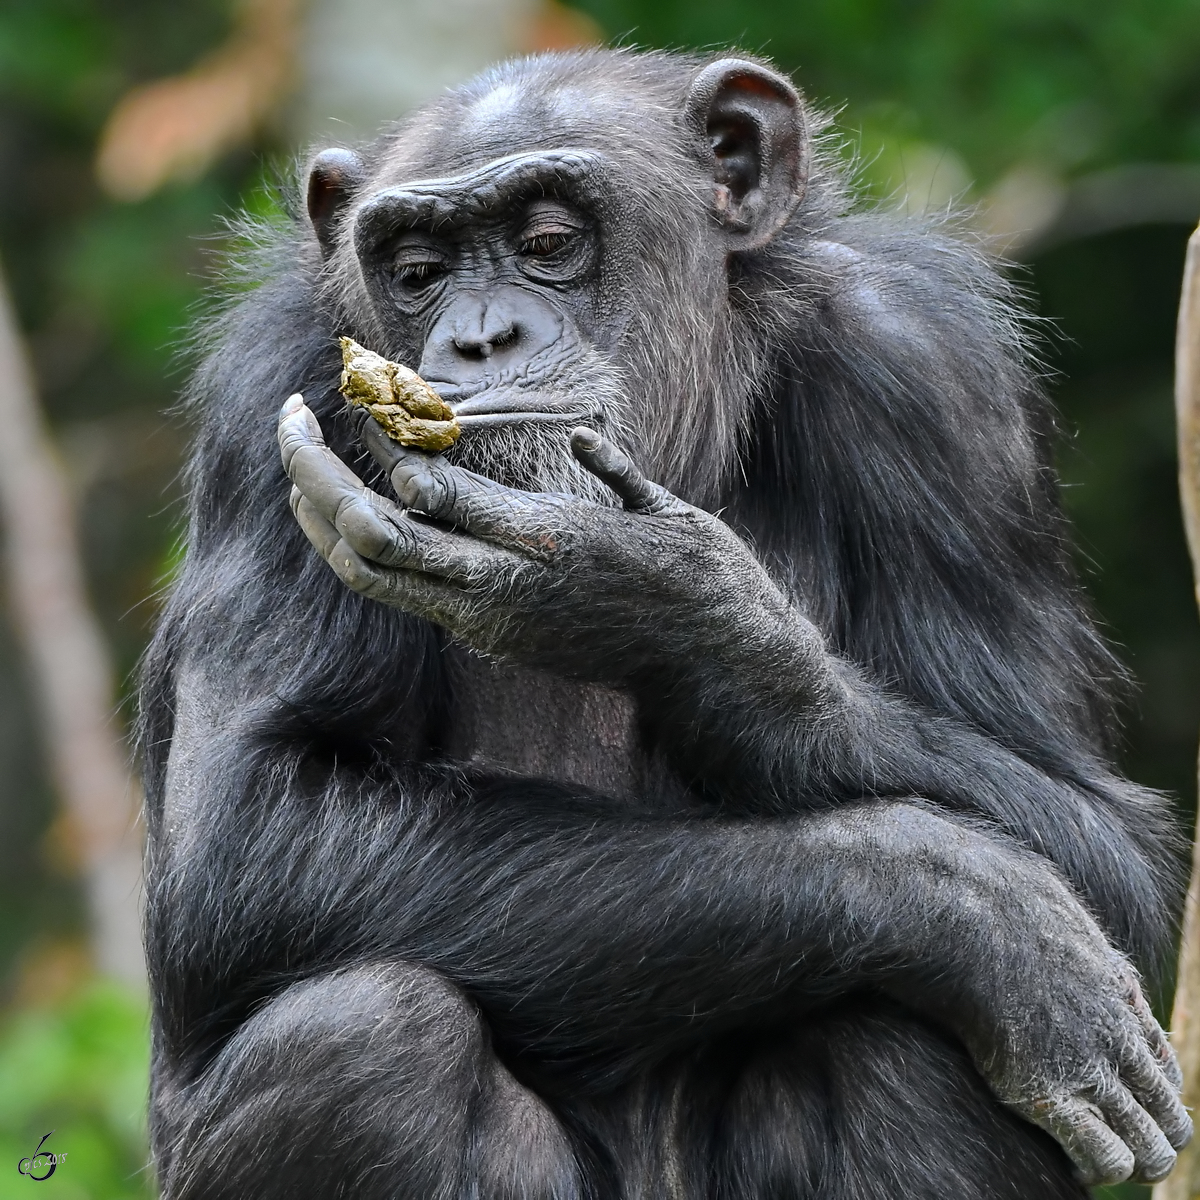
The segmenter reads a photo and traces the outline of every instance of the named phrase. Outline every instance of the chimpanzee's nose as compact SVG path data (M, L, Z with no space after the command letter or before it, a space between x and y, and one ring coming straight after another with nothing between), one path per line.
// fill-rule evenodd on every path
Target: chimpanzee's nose
M456 348L466 358L490 358L495 351L516 343L520 337L519 327L512 313L504 305L491 305L484 309L478 322L472 320L460 322L454 330L453 341Z
M500 286L487 292L460 295L446 309L430 331L418 372L430 381L460 384L477 382L503 370L519 366L558 341L564 332L562 318L539 297L518 287Z

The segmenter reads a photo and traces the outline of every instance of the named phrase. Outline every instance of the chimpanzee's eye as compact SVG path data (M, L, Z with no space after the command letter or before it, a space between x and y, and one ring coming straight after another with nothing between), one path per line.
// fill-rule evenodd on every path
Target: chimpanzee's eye
M577 230L562 228L547 229L533 233L527 233L520 243L518 252L524 257L549 257L568 247L576 235Z
M431 246L419 243L401 245L394 254L392 266L394 280L406 289L417 290L428 286L446 273L450 265L445 255Z
M440 274L444 268L441 263L431 262L421 262L417 263L397 266L396 276L400 281L410 285L420 285L430 280Z
M590 265L590 222L580 211L560 201L547 199L536 201L524 211L522 222L515 232L513 243L520 271L530 278L553 283L566 283L577 278Z

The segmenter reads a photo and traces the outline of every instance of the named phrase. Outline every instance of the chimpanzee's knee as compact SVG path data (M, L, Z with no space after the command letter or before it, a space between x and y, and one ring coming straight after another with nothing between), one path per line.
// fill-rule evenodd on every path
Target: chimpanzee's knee
M575 1161L556 1119L539 1099L516 1083L491 1051L488 1035L474 1006L452 985L431 970L391 962L344 970L291 985L243 1024L198 1079L178 1088L162 1088L158 1155L165 1199L290 1196L437 1200L477 1188L480 1196L564 1199L577 1195Z

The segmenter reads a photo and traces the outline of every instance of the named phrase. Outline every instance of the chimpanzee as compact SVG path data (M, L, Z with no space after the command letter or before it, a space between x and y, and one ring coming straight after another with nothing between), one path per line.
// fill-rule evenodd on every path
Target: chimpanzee
M149 822L147 947L155 999L152 1140L166 1197L618 1198L1034 1199L1083 1196L1086 1182L1161 1178L1190 1133L1171 1050L1143 999L1133 961L1149 970L1169 941L1177 855L1162 801L1111 769L1113 666L1074 584L1048 448L1053 431L1018 302L982 252L951 233L856 204L823 131L788 79L761 60L596 50L510 61L436 101L362 151L327 149L310 161L306 215L257 240L259 283L215 317L193 395L199 409L186 560L144 668L143 729ZM339 399L339 334L416 368L456 410L464 435L443 457L403 448Z

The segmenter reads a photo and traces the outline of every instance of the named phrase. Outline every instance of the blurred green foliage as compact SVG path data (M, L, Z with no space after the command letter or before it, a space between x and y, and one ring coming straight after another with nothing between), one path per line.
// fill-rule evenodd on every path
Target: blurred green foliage
M145 1121L148 1063L148 1025L144 1002L114 984L96 981L67 1001L13 1013L0 1028L0 1183L0 1200L30 1198L32 1181L15 1170L18 1160L32 1156L44 1135L53 1130L42 1151L68 1156L31 1194L47 1200L141 1200L154 1194L151 1177L146 1167ZM45 1175L49 1167L39 1165L35 1173Z
M243 205L269 210L271 167L291 149L283 133L231 154L195 183L173 186L137 205L117 204L100 194L91 171L97 136L112 105L132 84L185 69L230 28L230 0L0 0L0 254L29 342L47 412L77 479L90 584L125 680L148 636L157 581L178 555L178 471L185 431L165 418L186 369L182 334L212 271L225 220ZM876 195L895 189L914 154L933 153L961 166L964 198L975 199L1016 164L1034 162L1068 178L1129 162L1200 161L1200 3L1188 0L883 0L578 0L609 34L637 44L684 47L737 45L776 57L820 106L834 109ZM1135 777L1192 799L1200 700L1200 644L1175 497L1170 346L1186 228L1165 226L1126 229L1036 254L1022 275L1043 315L1047 358L1066 433L1060 458L1080 536L1080 564L1099 611L1143 687L1132 711L1125 765ZM65 1005L17 1013L0 1033L0 1135L13 1163L50 1127L69 1161L38 1195L143 1195L141 1133L134 1119L145 1090L145 1019L133 1003L99 987ZM9 979L34 940L76 935L82 918L75 883L56 874L41 848L51 812L18 653L0 621L0 971ZM0 1170L0 1190L29 1183Z
M951 148L964 157L976 179L989 183L1017 159L1033 155L1078 170L1131 161L1196 160L1200 155L1200 7L1192 0L868 0L738 0L577 0L576 6L593 16L603 28L635 44L692 47L736 45L767 54L794 71L805 92L820 105L844 111L847 126L862 130L866 155L910 138Z

